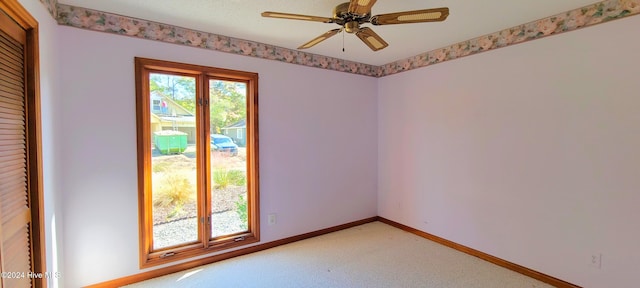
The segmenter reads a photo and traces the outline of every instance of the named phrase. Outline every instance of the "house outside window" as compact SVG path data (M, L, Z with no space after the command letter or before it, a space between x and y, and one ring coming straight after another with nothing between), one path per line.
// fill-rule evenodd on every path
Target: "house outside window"
M223 134L233 139L236 144L241 147L246 146L246 119L242 119L232 124L227 126L226 126L221 129Z

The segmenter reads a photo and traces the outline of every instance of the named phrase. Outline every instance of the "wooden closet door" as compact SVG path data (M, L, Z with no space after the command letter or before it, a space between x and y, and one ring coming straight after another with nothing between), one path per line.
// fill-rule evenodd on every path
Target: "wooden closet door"
M25 71L26 63L25 47L26 43L26 31L10 19L4 12L0 11L0 184L0 268L3 276L0 280L1 287L31 287L32 282L30 278L32 270L31 221L30 201L28 191L27 140Z

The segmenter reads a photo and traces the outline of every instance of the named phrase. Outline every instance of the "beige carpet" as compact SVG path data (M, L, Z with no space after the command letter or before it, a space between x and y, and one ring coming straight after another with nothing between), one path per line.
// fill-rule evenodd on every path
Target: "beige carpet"
M438 244L380 222L374 222L352 228L270 249L138 283L126 287L305 287L466 287L553 287L546 284L479 259Z

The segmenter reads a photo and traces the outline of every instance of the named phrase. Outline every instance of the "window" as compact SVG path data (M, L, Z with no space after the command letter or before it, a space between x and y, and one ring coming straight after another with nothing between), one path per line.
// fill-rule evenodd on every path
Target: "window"
M153 99L152 102L152 111L156 113L162 112L161 111L161 101L158 99Z
M258 75L254 73L139 58L135 58L136 76L140 238L140 266L143 268L252 243L259 241L258 196L258 127L257 108ZM228 137L220 134L221 129L242 119L246 119L247 126L246 147L239 147ZM171 114L156 108L159 97L170 104Z
M243 133L244 131L243 130L245 129L239 128L236 131L236 138L239 139L243 139L244 133Z

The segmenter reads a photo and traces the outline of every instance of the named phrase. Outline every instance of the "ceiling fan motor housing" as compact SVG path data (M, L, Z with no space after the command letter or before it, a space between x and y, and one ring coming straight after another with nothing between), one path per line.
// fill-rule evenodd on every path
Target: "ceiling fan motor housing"
M348 2L340 4L334 8L333 13L333 18L343 18L347 13L348 15L348 10L350 3Z
M349 12L350 2L346 2L336 6L333 11L333 17L334 23L344 27L344 30L349 33L357 33L360 29L360 24L366 23L370 17L370 13L364 14L360 14Z

